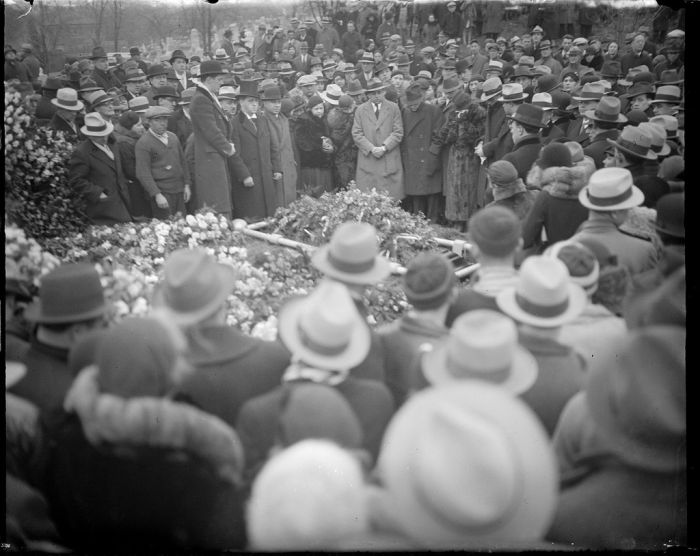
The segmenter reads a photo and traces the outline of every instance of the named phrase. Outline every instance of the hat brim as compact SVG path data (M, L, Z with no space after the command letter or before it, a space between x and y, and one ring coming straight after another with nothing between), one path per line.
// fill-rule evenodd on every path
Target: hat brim
M498 91L488 95L482 93L481 98L480 96L479 102L482 103L494 98L502 94L502 91Z
M599 206L592 203L590 201L587 194L589 186L585 186L579 193L579 202L586 208L593 210L605 212L609 211L630 209L641 205L644 201L644 193L636 186L632 185L632 193L631 197L624 201L615 205L605 206Z
M524 94L520 97L516 98L504 99L502 96L497 99L498 102L518 102L527 99L529 95L522 93Z
M576 318L583 311L587 304L587 295L581 287L572 283L567 284L569 302L565 311L557 316L551 317L542 317L533 315L523 310L516 300L516 287L510 287L500 292L496 297L496 302L499 308L506 314L519 322L542 328L552 328L560 326Z
M53 316L43 314L43 307L40 299L38 298L24 309L23 316L27 321L39 324L68 324L92 319L104 315L109 309L111 305L107 303L99 307L81 313Z
M76 105L72 106L68 106L61 104L57 98L51 99L51 103L58 108L71 111L79 111L84 108L84 104L78 100Z
M5 383L6 389L11 387L17 383L25 376L27 369L26 365L23 363L15 361L5 361Z
M665 141L660 151L656 152L657 157L664 157L669 155L671 151L671 148Z
M367 285L376 283L381 281L388 277L391 273L391 263L386 259L378 255L375 258L374 265L370 270L359 273L352 273L344 272L339 270L331 264L328 258L330 247L329 245L323 245L316 250L312 256L312 264L325 275L342 282L359 285Z
M674 105L679 105L681 101L681 99L668 100L669 99L661 99L659 100L655 99L651 101L650 100L650 104L654 104L663 103Z
M541 129L546 127L547 126L541 123L528 122L530 121L525 122L518 118L516 113L514 115L506 117L506 120L511 120L519 123L522 125L526 125L539 128Z
M278 324L278 333L281 340L291 353L305 363L317 367L322 370L346 371L360 364L367 356L370 349L371 339L369 327L362 320L358 313L357 320L350 335L349 341L345 349L341 352L332 356L321 354L309 348L302 340L299 334L299 321L307 306L308 297L300 297L287 302L280 310Z
M649 149L646 155L641 155L638 153L632 151L613 140L609 138L605 140L610 144L618 148L624 152L636 157L641 158L648 160L657 160L658 156L653 150Z
M502 381L493 383L503 388L514 395L518 395L527 391L536 381L539 369L536 360L533 355L521 346L517 344L508 376ZM448 364L448 341L443 341L431 351L424 354L422 360L422 367L423 373L428 382L434 386L457 382L463 379L456 377L450 372ZM483 381L490 382L487 377ZM478 379L473 376L469 379Z
M106 127L105 131L101 132L92 132L88 130L86 126L81 126L80 130L83 135L90 137L105 137L110 135L114 131L114 127L112 123L106 120Z
M173 323L179 326L185 326L194 324L212 315L228 298L232 293L236 276L235 270L232 266L225 264L218 263L215 267L219 281L219 287L214 297L204 306L194 311L186 312L179 312L168 305L165 300L164 293L165 286L162 281L157 285L153 292L152 303L154 307L159 307L165 309Z
M389 86L387 85L383 85L381 86L369 88L366 88L365 91L367 93L380 91L385 89Z
M623 114L618 114L617 119L614 121L606 119L599 118L595 116L595 110L589 110L584 113L585 117L590 120L597 121L612 123L624 123L628 121L626 116L622 115Z

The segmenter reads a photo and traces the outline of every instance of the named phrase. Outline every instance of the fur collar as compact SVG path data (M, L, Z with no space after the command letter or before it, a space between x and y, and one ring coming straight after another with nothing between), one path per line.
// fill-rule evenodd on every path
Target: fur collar
M581 166L565 167L552 167L542 170L536 163L531 169L527 177L527 183L530 188L546 190L553 197L577 199L580 191L586 185L588 177L588 172L586 168Z

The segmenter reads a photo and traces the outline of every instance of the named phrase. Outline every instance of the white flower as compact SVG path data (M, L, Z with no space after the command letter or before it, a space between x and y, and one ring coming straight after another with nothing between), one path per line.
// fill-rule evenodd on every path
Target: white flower
M134 303L132 309L132 313L136 315L142 316L148 313L149 308L148 301L143 297L138 297Z
M185 219L185 220L189 226L193 226L197 225L197 220L194 215L188 214Z
M182 230L183 234L187 235L191 235L193 232L192 228L188 226L185 226Z
M114 308L118 316L121 317L126 315L130 313L130 310L128 305L122 300L117 300L114 304Z

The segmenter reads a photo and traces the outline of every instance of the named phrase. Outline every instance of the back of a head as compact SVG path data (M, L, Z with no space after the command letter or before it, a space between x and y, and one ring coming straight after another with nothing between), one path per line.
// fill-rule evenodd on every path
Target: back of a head
M491 206L482 209L475 213L469 220L468 232L469 236L483 254L492 257L505 257L513 254L518 247L521 236L521 224L516 214L510 209L499 206Z
M254 481L247 511L247 525L249 541L253 550L300 550L329 550L334 548L341 539L365 533L368 527L368 514L364 489L364 479L359 461L343 449L328 441L309 439L297 443L274 456L268 461Z
M537 162L538 166L543 170L552 167L570 167L573 165L571 153L570 149L565 145L557 142L553 142L543 148L540 153Z
M452 290L456 282L453 266L447 258L439 253L421 253L411 260L403 277L403 288L409 302L418 310L426 310L437 309L449 301Z

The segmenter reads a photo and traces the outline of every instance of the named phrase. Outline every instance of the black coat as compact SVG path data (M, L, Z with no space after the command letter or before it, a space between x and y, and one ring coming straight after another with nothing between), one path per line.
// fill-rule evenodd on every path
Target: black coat
M75 121L75 130L71 128L67 121L55 113L52 117L49 123L49 128L54 130L63 132L65 139L74 143L84 138L79 130L77 119Z
M518 172L518 176L525 182L528 172L538 157L542 146L539 136L535 135L527 135L516 144L511 152L505 155L502 159L511 162L515 167Z
M605 152L611 147L607 140L608 139L617 140L620 131L614 129L601 132L593 138L589 144L584 149L584 155L590 156L595 163L597 169L603 168L603 163L605 156Z
M658 199L664 195L670 193L670 187L666 181L657 176L659 164L653 161L645 161L641 163L636 163L627 167L632 175L634 185L638 187L644 194L645 198L643 206L651 208L655 208Z
M332 154L323 152L322 147L322 137L330 138L330 131L325 118L318 118L313 116L308 112L299 117L298 124L295 128L295 140L299 150L301 166L303 168L330 168L332 165Z
M183 547L205 549L245 548L245 528L240 497L235 488L218 477L210 464L181 450L140 446L116 449L107 444L97 448L86 440L79 417L61 410L43 415L41 426L46 441L42 459L45 464L46 473L41 486L51 506L59 532L68 545L80 551L103 551L105 547L122 550L168 551Z

